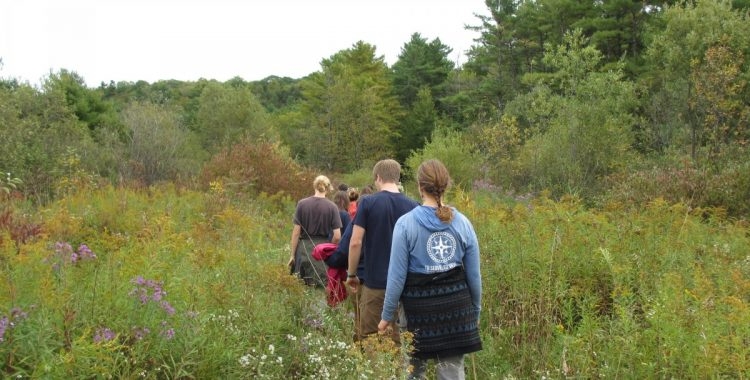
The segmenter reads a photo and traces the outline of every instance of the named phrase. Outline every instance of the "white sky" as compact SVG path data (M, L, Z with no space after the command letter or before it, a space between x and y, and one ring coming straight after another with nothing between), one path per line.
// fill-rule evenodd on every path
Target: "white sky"
M465 30L465 24L478 25L479 21L474 14L489 14L483 0L152 0L0 0L0 77L20 79L36 85L51 72L66 69L82 76L91 88L102 83L143 80L152 83L158 80L172 79L192 81L202 78L225 81L237 75L248 81L260 80L270 75L300 78L320 69L320 61L361 40L376 46L376 54L383 57L390 66L396 61L403 46L416 31L429 41L438 38L453 50L449 59L462 65L466 60L465 53L479 33Z

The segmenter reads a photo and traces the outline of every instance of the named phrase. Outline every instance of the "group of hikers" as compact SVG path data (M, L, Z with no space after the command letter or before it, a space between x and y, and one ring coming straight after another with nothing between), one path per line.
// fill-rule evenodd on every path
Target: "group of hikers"
M328 305L335 306L350 294L354 307L354 340L361 340L375 334L388 334L398 345L402 329L413 334L413 349L410 354L410 378L424 378L428 361L434 360L438 379L465 379L464 355L482 349L478 326L482 292L478 241L472 224L462 213L444 203L444 196L451 182L449 172L441 161L433 159L424 161L417 170L417 182L421 204L400 192L401 166L396 160L386 159L376 163L372 169L373 188L351 189L343 184L330 201L328 194L333 188L327 176L318 176L313 183L315 194L299 201L294 214L289 269L308 285L326 287Z

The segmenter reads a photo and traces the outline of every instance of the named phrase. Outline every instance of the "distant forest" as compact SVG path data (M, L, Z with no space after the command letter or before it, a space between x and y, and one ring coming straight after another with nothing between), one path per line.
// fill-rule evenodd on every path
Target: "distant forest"
M220 180L245 190L299 196L311 191L307 178L317 172L336 178L368 171L377 159L395 157L409 170L426 157L436 157L446 162L459 188L515 197L544 191L554 197L575 196L596 207L633 207L658 199L719 210L734 218L750 217L750 0L677 2L667 1L485 0L490 16L477 18L477 40L460 68L449 59L452 49L437 38L430 40L415 32L404 44L397 61L389 67L373 45L361 40L321 61L321 69L302 78L272 77L250 82L238 77L222 83L214 80L104 83L93 89L72 68L50 74L38 88L11 78L0 78L0 190L19 192L34 202L44 203L77 186L110 184L144 186L165 182L201 187Z

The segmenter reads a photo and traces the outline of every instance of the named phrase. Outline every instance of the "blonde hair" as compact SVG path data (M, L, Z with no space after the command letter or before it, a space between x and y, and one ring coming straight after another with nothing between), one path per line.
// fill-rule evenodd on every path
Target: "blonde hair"
M431 159L424 162L418 167L417 180L420 189L426 193L432 195L436 199L438 206L436 214L441 221L446 222L450 222L453 217L452 209L442 203L442 197L448 188L451 182L448 170L443 163L436 159Z
M331 182L330 182L329 178L323 175L318 175L313 182L313 186L315 190L319 192L326 193L331 190L332 190Z
M373 169L373 178L375 179L379 176L382 182L389 183L398 183L400 179L400 174L401 168L400 164L396 161L392 159L385 159L376 163Z

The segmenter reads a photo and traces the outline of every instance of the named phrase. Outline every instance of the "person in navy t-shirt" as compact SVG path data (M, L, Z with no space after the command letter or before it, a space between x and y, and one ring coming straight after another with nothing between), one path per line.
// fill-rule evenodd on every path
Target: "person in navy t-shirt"
M418 206L417 202L400 193L398 185L400 178L401 166L396 160L386 159L374 164L373 173L375 184L379 191L361 200L353 224L353 229L350 242L347 278L347 284L354 293L361 292L359 299L360 318L355 323L355 333L358 339L377 333L384 302L393 230L395 223L400 217ZM365 253L364 258L364 284L360 284L357 274L357 268L363 249ZM395 342L399 342L398 332L395 328L391 335Z

